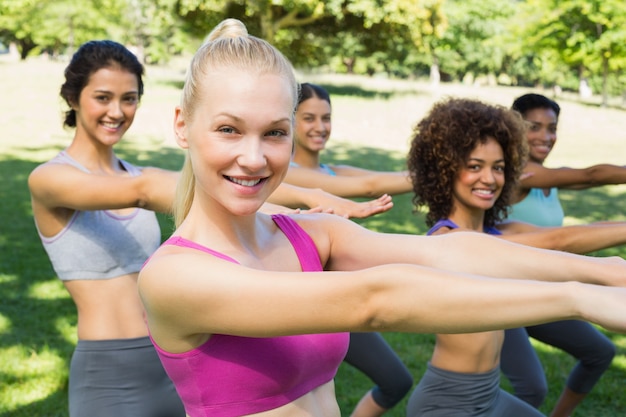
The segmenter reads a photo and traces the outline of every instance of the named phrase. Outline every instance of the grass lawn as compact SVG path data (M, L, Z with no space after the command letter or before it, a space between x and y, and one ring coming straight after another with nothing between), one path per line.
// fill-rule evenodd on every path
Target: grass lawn
M0 417L67 416L67 387L68 365L76 340L76 313L72 302L54 273L40 244L32 219L26 180L29 173L37 164L48 159L69 143L72 133L61 128L62 105L58 96L64 63L33 59L26 62L0 62L1 95L0 116L3 134L0 138L0 219L0 363ZM493 103L509 106L515 97L530 90L518 88L442 85L436 89L421 82L392 82L380 79L302 75L301 80L321 83L329 87L333 101L333 140L325 157L327 161L340 162L383 170L401 170L412 127L439 97L450 95L480 98ZM147 72L145 96L134 125L119 148L119 155L132 162L176 169L182 164L182 154L174 144L171 131L173 108L178 100L184 66L174 65L167 68L150 67ZM580 166L603 162L624 164L626 149L626 120L624 111L617 108L600 109L594 102L583 104L570 96L559 100L562 107L560 141L548 162L552 166ZM625 381L626 377L626 336L608 333L618 347L618 357L575 415L593 417L610 417L626 415ZM575 192L561 192L568 223L583 223L602 220L624 220L626 186L613 186ZM395 207L390 212L358 222L374 230L404 233L422 233L426 230L421 213L413 213L410 195L394 197ZM390 333L385 336L411 370L416 382L421 377L433 346L434 336ZM575 361L567 354L537 343L536 347L545 367L551 393L542 410L548 413ZM363 393L371 388L371 381L344 363L336 379L337 393L343 413L347 415ZM614 248L597 254L626 256L626 248ZM160 216L164 237L172 230L168 217ZM400 403L388 416L404 416L404 403Z

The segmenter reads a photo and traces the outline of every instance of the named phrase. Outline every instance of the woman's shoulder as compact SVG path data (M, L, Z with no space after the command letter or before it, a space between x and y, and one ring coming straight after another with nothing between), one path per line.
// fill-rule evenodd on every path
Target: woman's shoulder
M72 160L67 158L62 152L53 158L38 165L31 171L28 177L28 184L31 190L46 186L51 181L55 181L62 178L65 172L71 175L79 170L85 173L85 170Z
M354 233L362 227L353 221L334 214L322 213L314 213L306 214L292 214L286 215L301 227L313 240L319 252L324 248L328 248L332 241L349 234Z
M333 232L334 228L355 222L334 214L324 213L290 213L277 215L290 221L294 222L308 234L319 234L326 235Z

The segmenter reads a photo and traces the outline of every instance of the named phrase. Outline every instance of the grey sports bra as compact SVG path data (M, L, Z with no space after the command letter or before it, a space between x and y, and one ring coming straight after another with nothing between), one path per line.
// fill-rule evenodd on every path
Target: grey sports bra
M53 237L46 237L39 233L43 246L47 253L57 276L62 280L85 279L89 280L108 279L139 271L144 262L159 246L161 239L160 228L154 212L142 209L135 209L130 215L119 215L107 210L83 211L75 211L67 225ZM68 164L89 173L89 171L63 151L48 163ZM142 174L139 169L124 161L120 161L125 170L134 176Z

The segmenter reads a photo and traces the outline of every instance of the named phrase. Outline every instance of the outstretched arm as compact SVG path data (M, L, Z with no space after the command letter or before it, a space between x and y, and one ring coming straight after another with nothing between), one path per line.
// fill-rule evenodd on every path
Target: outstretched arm
M582 254L620 245L626 244L626 222L603 222L581 225L558 227L539 227L531 224L515 221L499 224L497 228L503 232L502 238L510 241L540 248L558 250Z
M585 168L548 168L536 163L528 163L524 171L531 175L521 178L521 186L524 188L547 188L551 187L577 189L583 189L596 186L626 183L626 167L607 164L600 164Z
M349 270L360 269L388 263L413 263L445 270L495 277L549 281L577 281L597 284L626 286L626 261L617 257L604 258L590 257L557 251L545 250L509 242L499 238L476 232L463 232L451 233L441 236L417 236L397 234L377 233L347 222L342 219L328 219L332 227L324 231L332 237L326 252L319 248L324 248L322 235L312 227L307 227L308 218L296 218L312 236L318 236L322 244L317 246L320 253L329 253L329 258L325 260L327 269L338 270Z
M71 166L59 164L47 163L36 168L29 176L28 183L34 206L44 207L48 209L65 208L75 210L94 210L115 209L131 207L140 207L165 213L170 212L176 186L179 176L179 172L150 167L141 168L143 174L136 176L112 176L87 173Z
M241 266L189 248L166 247L160 249L139 275L139 290L147 312L151 334L160 346L171 352L182 352L199 345L212 333L257 337L345 331L391 331L441 333L472 332L523 326L565 319L581 319L595 322L611 330L626 331L626 289L575 283L559 283L487 278L409 264L382 265L362 270L335 272L309 272L265 271Z
M385 172L369 171L361 175L338 175L334 176L311 169L297 166L290 166L285 179L285 182L302 187L315 188L320 188L329 193L346 198L363 197L373 197L385 194L394 195L412 191L412 183L406 171L398 172Z

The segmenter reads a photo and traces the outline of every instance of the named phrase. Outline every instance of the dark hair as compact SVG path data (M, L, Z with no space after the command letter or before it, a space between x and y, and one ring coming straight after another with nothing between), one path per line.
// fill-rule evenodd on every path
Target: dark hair
M64 126L76 127L76 113L71 107L79 102L80 94L89 81L90 76L102 68L117 66L132 73L137 75L139 99L143 93L143 84L142 77L144 73L144 68L135 55L122 45L110 40L95 40L84 43L74 54L64 73L65 81L60 90L60 95L71 108L65 112Z
M426 222L430 227L439 220L450 217L453 206L453 188L459 172L471 153L479 144L486 143L489 138L493 138L502 146L505 164L504 174L505 182L502 192L492 208L485 212L485 226L490 227L506 217L509 205L527 157L527 142L525 136L525 123L519 113L503 107L486 104L477 100L458 98L449 98L435 104L425 118L415 126L407 162L414 192L413 202L417 207L426 206L429 211L426 216Z
M528 111L533 110L538 108L543 109L552 109L555 113L558 119L560 112L560 106L553 100L549 98L539 94L530 93L521 96L514 100L512 107L512 109L519 112L524 117Z
M298 100L298 104L302 103L312 97L316 97L322 100L326 101L331 105L331 101L329 93L322 87L318 85L309 83L300 83L300 92Z

